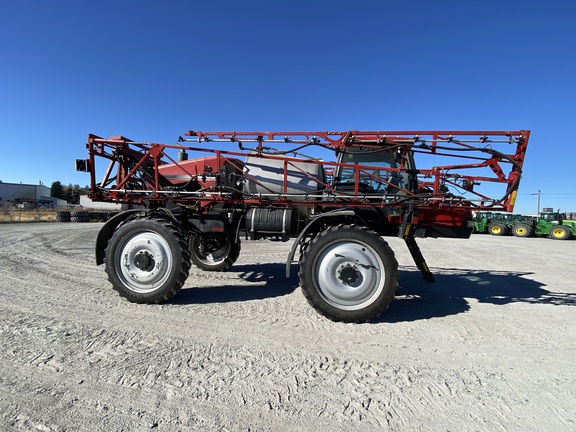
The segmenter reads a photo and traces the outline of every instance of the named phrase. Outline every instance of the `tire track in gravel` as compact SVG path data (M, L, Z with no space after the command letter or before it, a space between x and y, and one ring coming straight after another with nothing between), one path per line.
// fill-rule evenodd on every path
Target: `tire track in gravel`
M493 391L484 387L498 381L472 371L444 376L425 368L412 368L399 364L364 362L358 359L288 353L277 353L218 343L197 342L134 332L127 332L21 314L12 314L11 320L3 323L0 333L5 342L10 341L11 349L0 355L2 361L57 374L70 374L76 382L94 383L153 392L167 399L182 398L219 405L232 404L242 408L280 412L284 415L296 416L304 405L319 418L335 422L351 422L379 427L386 426L403 427L411 424L410 416L422 416L424 407L431 416L441 405L438 401L447 396L461 400L464 406L472 399ZM476 421L482 421L482 411L469 413ZM506 400L498 400L500 406L508 404Z
M13 233L2 232L3 236L8 243L2 251L2 258L8 260L13 265L7 269L18 267L30 270L33 275L39 271L48 276L52 275L57 277L66 274L77 275L86 270L94 270L93 246L94 242L91 235L93 227L88 231L72 231L65 234L57 230L50 232L51 226L42 223L33 234L22 235L17 231Z
M4 287L0 292L0 370L0 405L5 406L0 420L14 429L94 430L94 421L99 418L98 429L141 430L157 424L172 430L376 430L478 430L509 429L512 424L529 431L535 413L549 412L552 417L537 422L545 429L570 430L570 411L576 395L562 386L575 385L574 374L556 377L553 370L543 370L531 359L519 373L512 367L532 355L532 350L547 347L543 335L535 343L500 349L495 356L487 334L492 317L481 319L473 313L462 314L457 321L446 318L372 324L361 326L333 323L317 315L305 302L293 279L283 280L284 246L273 244L264 256L255 251L262 246L244 243L245 253L228 273L204 273L194 268L179 297L164 305L135 305L122 300L111 290L102 268L94 265L92 244L101 225L34 225L11 230L0 225ZM529 394L532 384L525 379L526 370L536 372L539 395ZM509 321L500 318L496 322L501 332L511 331ZM513 345L517 332L505 339Z

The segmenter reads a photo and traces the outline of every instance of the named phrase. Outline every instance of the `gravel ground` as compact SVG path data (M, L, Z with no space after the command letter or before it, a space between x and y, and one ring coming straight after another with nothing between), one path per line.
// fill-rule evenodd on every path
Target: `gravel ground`
M182 291L171 302L161 305L134 305L122 299L109 287L103 267L94 266L93 243L101 224L91 223L0 224L0 268L2 284L0 307L0 429L35 431L139 431L146 430L177 431L369 431L380 430L403 431L576 431L576 297L575 242L478 235L469 240L425 239L418 241L438 283L424 284L400 239L388 239L401 266L399 294L387 312L371 323L361 325L334 323L317 314L306 302L299 289L295 266L289 279L284 278L284 264L290 244L244 241L240 259L227 273L206 273L194 268Z

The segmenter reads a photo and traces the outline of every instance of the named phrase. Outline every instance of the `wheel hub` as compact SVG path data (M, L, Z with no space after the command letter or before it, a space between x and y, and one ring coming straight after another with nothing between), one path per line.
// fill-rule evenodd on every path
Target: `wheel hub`
M153 269L155 264L154 257L147 251L140 251L135 255L134 260L134 265L139 269L143 271L149 271Z
M338 279L344 284L350 286L354 286L358 280L361 276L357 268L349 264L347 264L340 269L338 275Z

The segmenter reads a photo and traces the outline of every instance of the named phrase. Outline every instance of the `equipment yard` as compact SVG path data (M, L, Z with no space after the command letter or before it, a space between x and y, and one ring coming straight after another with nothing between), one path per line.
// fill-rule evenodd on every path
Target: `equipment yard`
M436 278L436 284L425 284L401 238L386 238L399 262L400 280L396 298L382 315L366 324L336 323L313 311L300 291L295 264L290 279L285 279L285 262L290 243L242 240L243 253L227 273L204 272L193 266L182 290L164 305L132 304L113 291L102 266L94 266L95 239L102 225L97 223L0 224L2 290L0 340L0 429L49 431L142 430L178 431L205 430L231 431L324 430L328 431L373 430L451 430L568 431L576 429L576 272L573 262L576 241L475 236L470 239L421 239L419 244Z

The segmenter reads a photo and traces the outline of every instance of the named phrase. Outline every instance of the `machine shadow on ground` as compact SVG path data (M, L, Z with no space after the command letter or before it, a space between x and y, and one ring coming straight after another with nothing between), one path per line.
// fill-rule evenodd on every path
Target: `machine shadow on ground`
M388 310L371 323L388 323L412 321L448 316L466 312L470 309L469 299L474 299L482 303L502 305L518 302L537 304L566 305L576 306L576 294L568 293L553 293L543 288L543 284L530 278L533 273L443 268L433 268L437 283L427 283L423 280L420 272L413 267L400 267L400 285L395 298ZM176 305L189 304L203 304L250 301L285 296L295 291L299 286L296 266L292 266L290 279L285 277L285 264L277 263L234 265L229 272L236 275L243 283L201 287L192 287L189 282L169 303Z
M551 292L543 288L545 285L531 278L532 272L513 272L481 270L439 268L432 269L437 283L426 283L422 278L421 273L414 268L405 268L400 270L400 284L395 299L391 304L388 310L371 322L375 323L386 322L390 323L421 320L459 314L467 311L471 308L468 299L473 299L481 303L487 303L497 305L503 305L519 302L523 303L576 306L576 294Z
M298 279L294 268L289 279L285 277L286 265L279 263L265 263L263 264L237 265L230 268L229 273L236 274L242 283L237 285L229 284L219 286L199 287L189 287L190 283L185 283L185 289L181 290L169 303L174 304L206 304L258 300L283 296L292 293L298 286Z

